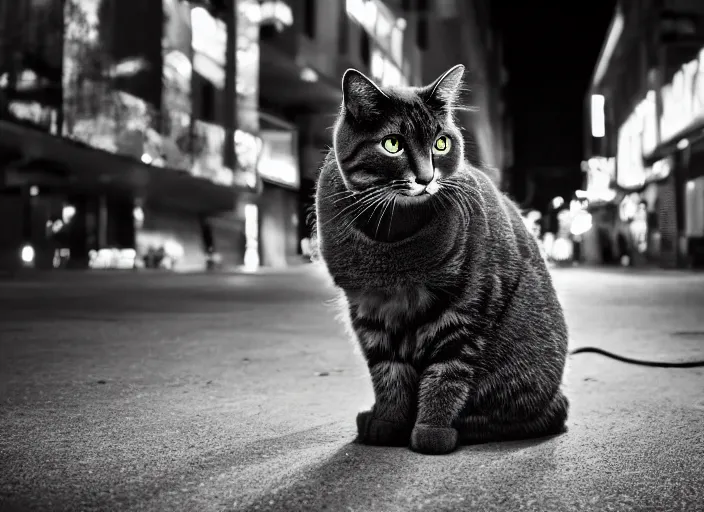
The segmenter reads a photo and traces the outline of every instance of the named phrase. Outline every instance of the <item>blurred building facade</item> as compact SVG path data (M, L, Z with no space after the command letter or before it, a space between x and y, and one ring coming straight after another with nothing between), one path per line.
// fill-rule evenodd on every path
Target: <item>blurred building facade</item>
M136 265L199 270L216 260L227 266L285 266L300 259L301 240L311 235L309 222L317 173L328 146L341 99L340 79L346 68L356 67L384 85L417 85L429 83L458 62L467 66L468 103L477 111L460 113L471 161L489 166L497 183L511 162L511 129L502 91L508 77L502 63L501 36L492 31L490 0L457 1L395 0L90 0L20 0L0 3L0 216L0 268L131 268Z
M663 267L700 266L704 263L704 3L696 0L621 0L618 4L585 100L585 192L593 218L593 227L585 237L584 256L589 262L619 261L625 264L656 264Z
M221 2L169 0L144 2L140 0L22 0L0 3L0 260L0 268L132 268L139 265L187 270L205 268L211 253L218 253L225 265L244 264L247 226L256 220L250 206L259 189L256 167L262 144L258 132L259 1L255 0L230 0ZM256 262L256 236L250 226L250 262Z

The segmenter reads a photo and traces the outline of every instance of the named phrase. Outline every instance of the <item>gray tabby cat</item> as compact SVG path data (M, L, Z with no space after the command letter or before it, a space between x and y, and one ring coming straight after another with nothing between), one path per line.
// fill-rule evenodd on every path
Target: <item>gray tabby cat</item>
M352 327L368 364L375 393L375 406L357 416L358 440L365 444L407 446L420 453L439 454L453 451L460 444L546 436L563 432L569 404L560 388L567 352L567 330L563 312L535 240L527 230L515 204L501 193L484 173L465 162L461 133L452 116L457 107L464 68L459 64L426 87L381 88L357 70L348 70L343 77L343 104L334 131L334 146L325 159L317 185L316 210L319 253L333 279L344 293Z

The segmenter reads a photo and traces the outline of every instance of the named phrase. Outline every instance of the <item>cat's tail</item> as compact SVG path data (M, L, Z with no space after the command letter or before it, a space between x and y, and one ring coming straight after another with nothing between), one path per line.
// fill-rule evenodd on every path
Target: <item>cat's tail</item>
M645 360L635 359L626 357L595 347L580 347L569 352L569 355L574 355L582 353L593 353L602 355L606 357L630 364L653 367L666 368L685 368L704 367L704 360L700 360L677 362L665 362Z

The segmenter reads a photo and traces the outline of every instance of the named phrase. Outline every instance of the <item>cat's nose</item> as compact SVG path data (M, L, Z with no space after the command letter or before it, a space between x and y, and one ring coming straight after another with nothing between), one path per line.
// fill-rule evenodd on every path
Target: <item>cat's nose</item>
M419 173L415 178L415 183L426 186L431 183L435 175L435 170L432 166L430 169L427 169Z

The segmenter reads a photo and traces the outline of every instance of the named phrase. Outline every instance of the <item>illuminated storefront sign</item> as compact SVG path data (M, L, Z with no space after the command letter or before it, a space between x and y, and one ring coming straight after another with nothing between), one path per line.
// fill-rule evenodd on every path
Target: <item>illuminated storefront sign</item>
M289 187L296 188L300 187L300 177L296 146L296 141L295 132L291 131L262 130L261 134L263 144L261 157L259 161L258 170L259 174L262 178L275 183Z
M694 123L704 117L704 48L702 48L697 58L683 65L675 74L671 83L663 87L661 91L662 99L662 115L660 121L661 136L663 141L668 141Z
M615 158L594 157L582 163L582 169L587 175L587 184L585 194L585 198L590 202L597 202L601 201L606 202L612 201L616 197L616 192L612 187L612 182L615 176Z
M617 169L617 181L619 185L626 188L641 186L646 182L646 171L643 160L643 156L651 153L657 147L657 133L656 96L651 89L620 128L618 134Z
M137 253L135 249L102 248L102 249L89 251L89 261L88 266L92 269L120 269L125 270L135 268Z

